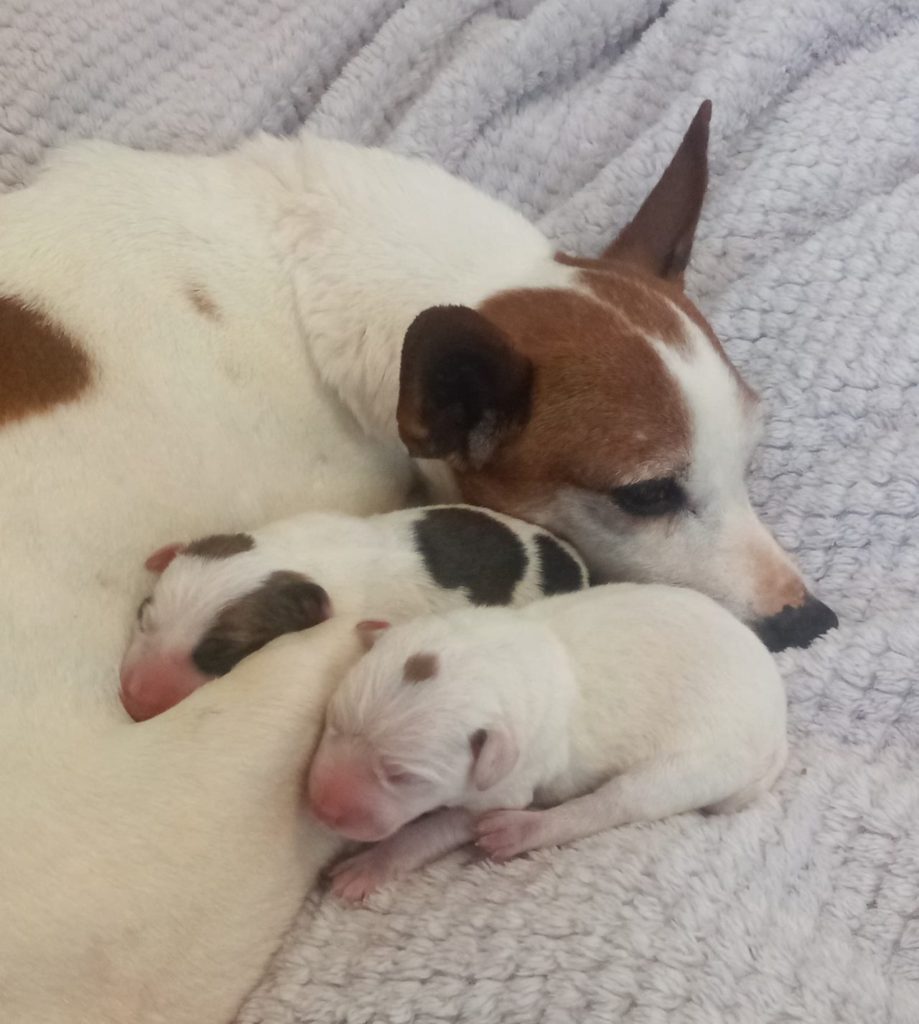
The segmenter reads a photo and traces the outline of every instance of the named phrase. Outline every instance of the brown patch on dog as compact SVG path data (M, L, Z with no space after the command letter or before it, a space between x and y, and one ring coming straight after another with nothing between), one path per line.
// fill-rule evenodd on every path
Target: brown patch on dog
M217 322L222 320L221 311L212 297L206 289L199 285L189 285L186 290L186 294L195 309L202 315Z
M329 618L331 613L328 596L320 586L298 573L287 571L275 571L256 589L225 606L192 653L193 662L206 675L218 677L227 673L241 660L281 635L309 628Z
M412 685L432 679L437 674L439 667L439 661L437 655L430 653L418 653L411 656L406 660L404 668L404 681Z
M43 314L12 297L0 296L0 426L50 409L57 405L74 401L90 386L93 374L92 361L75 340Z
M555 258L557 262L580 269L579 282L602 302L612 307L617 316L624 318L638 331L651 338L673 346L684 346L687 340L677 312L674 308L676 296L682 296L681 290L669 282L645 277L614 265L608 261L580 259L558 253Z
M673 306L687 316L705 335L734 377L746 402L757 404L760 397L743 378L730 359L713 329L696 305L689 299L680 283L636 272L631 268L614 260L579 258L560 252L555 254L556 262L582 270L581 281L603 301L620 308L625 315L652 336L668 344L685 345L686 338Z
M666 476L681 470L690 460L691 430L689 414L680 391L652 344L628 317L617 313L610 305L573 290L511 290L488 299L480 310L535 364L531 413L526 428L499 448L494 457L479 473L458 468L458 479L464 499L503 511L521 511L540 504L564 487L578 487L600 492L650 476Z
M183 549L183 553L210 559L218 559L227 558L237 554L252 550L255 545L254 537L246 533L216 534L195 540Z

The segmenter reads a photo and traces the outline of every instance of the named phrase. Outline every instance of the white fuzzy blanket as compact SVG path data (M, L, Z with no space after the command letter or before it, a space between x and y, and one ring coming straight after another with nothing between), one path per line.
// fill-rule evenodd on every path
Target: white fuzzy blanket
M258 127L287 132L305 121L325 133L426 155L522 209L567 248L591 254L626 220L659 172L701 98L714 99L711 189L688 285L769 407L770 423L751 486L765 517L840 615L842 628L807 651L783 655L791 703L792 762L773 799L732 818L684 817L652 826L628 828L498 869L457 856L387 891L366 909L348 910L319 895L309 901L267 980L240 1015L241 1024L480 1021L915 1024L919 1019L919 623L919 14L915 0L111 0L6 0L0 9L0 184L26 181L45 147L76 135L96 134L149 147L215 149Z

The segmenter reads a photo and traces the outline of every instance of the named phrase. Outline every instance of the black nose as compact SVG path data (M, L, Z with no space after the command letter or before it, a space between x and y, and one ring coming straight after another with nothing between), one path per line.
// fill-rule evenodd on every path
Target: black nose
M775 615L754 622L750 625L771 652L776 652L792 647L806 647L815 639L839 625L837 615L826 605L809 593L801 606L787 606Z

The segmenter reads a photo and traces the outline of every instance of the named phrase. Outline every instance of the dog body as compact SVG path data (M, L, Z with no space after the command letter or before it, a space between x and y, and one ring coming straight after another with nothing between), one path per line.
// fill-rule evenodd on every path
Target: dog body
M3 779L20 785L4 790L2 808L5 841L0 856L4 912L0 940L0 982L4 1020L14 1024L175 1024L230 1021L245 991L254 986L304 894L322 866L341 848L341 842L302 815L302 777L316 742L327 696L361 652L352 619L337 618L303 634L281 638L243 662L216 687L205 687L165 715L138 726L126 720L93 727L77 720L68 730L43 731L42 720L18 719L23 741L11 746L12 730L4 728Z
M463 499L554 528L576 545L596 574L682 582L707 590L742 617L776 622L776 643L805 642L831 625L830 611L810 600L800 576L749 508L741 474L756 422L756 404L679 285L704 193L708 109L704 106L657 188L601 261L557 258L549 241L515 212L421 161L316 138L258 139L213 158L137 152L103 143L80 143L56 154L33 186L0 198L0 519L3 525L4 585L0 592L0 829L18 841L0 852L0 899L12 922L0 959L0 985L10 1021L119 1021L220 1022L243 996L314 875L284 889L272 914L235 878L214 874L212 865L259 836L269 876L274 838L237 820L231 829L202 829L194 857L185 856L188 817L218 820L206 788L190 789L178 804L140 753L143 732L128 732L118 694L117 669L144 586L133 567L170 538L237 530L316 508L361 515L401 507L414 483L409 453L422 459L434 501ZM230 941L184 892L219 893L246 924L229 973L203 951ZM131 729L177 732L162 758L198 749L184 710ZM149 931L171 956L133 954L124 929L143 930L152 905L162 909L161 927ZM97 974L59 971L38 954L44 947L74 964L98 963ZM249 770L262 770L255 745L244 757ZM209 774L204 753L189 778ZM157 843L143 842L155 817ZM193 989L217 998L183 1000Z
M738 809L769 788L785 764L785 689L770 654L752 632L705 596L679 588L622 584L540 601L522 610L480 609L456 611L385 630L331 698L322 739L310 770L309 793L313 813L350 840L383 841L337 868L333 885L346 898L361 898L378 885L475 836L481 849L499 861L538 847L564 843L606 828L700 808ZM457 808L478 819L474 825ZM542 809L526 810L534 800Z
M486 510L457 504L402 510L363 519L335 513L307 513L246 533L210 536L185 545L171 545L152 554L146 565L163 575L139 607L131 642L121 665L121 700L134 720L148 719L172 706L203 683L228 673L238 662L279 635L308 628L335 614L399 621L467 605L521 605L547 595L586 588L588 571L572 548L538 527Z

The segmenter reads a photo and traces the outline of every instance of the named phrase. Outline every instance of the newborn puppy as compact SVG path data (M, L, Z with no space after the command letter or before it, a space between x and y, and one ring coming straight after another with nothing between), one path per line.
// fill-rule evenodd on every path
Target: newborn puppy
M171 544L151 554L146 568L161 574L152 594L142 602L120 672L122 704L134 720L145 720L173 706L205 682L227 674L238 662L280 635L311 627L335 614L382 615L395 621L462 606L524 604L542 596L576 590L588 585L587 569L574 550L539 527L490 511L458 504L405 510L364 519L340 514L310 513L280 521L253 532L205 537L187 545Z
M540 601L522 610L464 609L383 630L378 622L360 626L373 648L352 669L330 700L324 733L310 771L308 791L312 812L346 838L378 844L333 868L333 890L345 899L358 900L384 883L472 839L491 858L499 862L534 848L560 844L612 827L697 809L734 810L769 789L786 760L785 690L772 658L754 633L702 594L678 588L620 584Z

